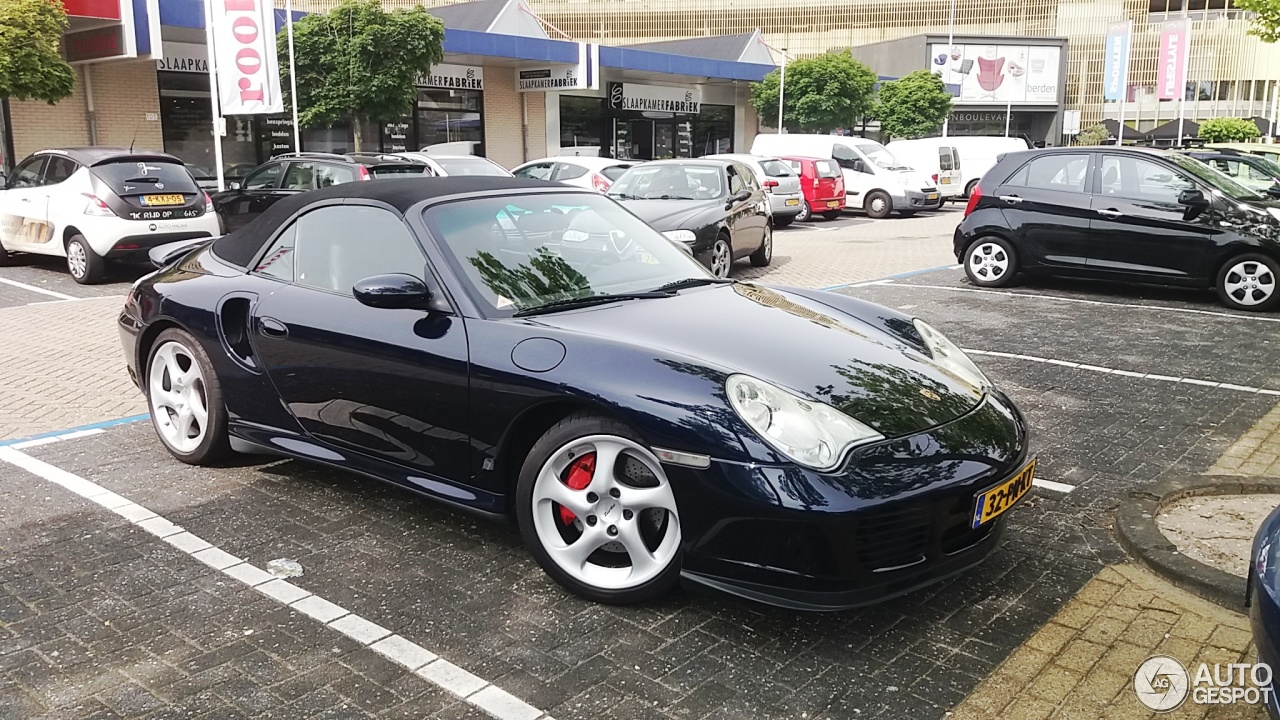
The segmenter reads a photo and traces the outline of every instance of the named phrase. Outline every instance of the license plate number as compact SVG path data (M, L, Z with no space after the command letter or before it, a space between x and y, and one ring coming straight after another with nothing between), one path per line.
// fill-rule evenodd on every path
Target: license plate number
M837 200L831 200L826 202L826 206L829 208L836 208L840 207L840 202Z
M951 182L951 178L947 177L941 177L940 179L940 183L945 185L949 185Z
M799 200L793 198L785 200L785 205L789 207L792 206L799 206Z
M1033 460L1012 478L979 494L975 503L972 527L977 528L1004 513L1026 494L1031 487L1037 460Z
M185 202L184 196L180 194L168 194L164 195L146 195L142 196L142 203L146 206L161 206L180 205Z
M939 196L937 193L931 193L927 195L927 199L932 201L933 200L937 200Z

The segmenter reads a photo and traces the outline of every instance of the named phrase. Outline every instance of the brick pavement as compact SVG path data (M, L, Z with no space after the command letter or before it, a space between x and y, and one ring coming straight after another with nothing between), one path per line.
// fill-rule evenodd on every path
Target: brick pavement
M1280 405L1277 405L1227 450L1219 460L1208 470L1208 474L1267 476L1280 477Z

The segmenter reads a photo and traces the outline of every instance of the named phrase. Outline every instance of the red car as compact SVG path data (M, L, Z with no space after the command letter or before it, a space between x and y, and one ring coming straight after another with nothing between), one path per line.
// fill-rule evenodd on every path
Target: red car
M796 219L800 221L810 221L815 214L820 214L828 220L835 220L841 215L846 203L845 185L842 173L834 160L809 157L787 156L779 158L790 165L801 180L801 186L805 199L805 203Z

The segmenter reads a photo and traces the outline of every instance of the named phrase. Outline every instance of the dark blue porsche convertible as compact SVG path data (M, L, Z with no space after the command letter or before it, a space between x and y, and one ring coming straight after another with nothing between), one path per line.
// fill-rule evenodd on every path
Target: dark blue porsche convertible
M831 610L887 599L975 565L997 547L1008 510L1029 489L1034 471L1023 417L953 343L923 321L843 295L715 279L685 252L607 197L565 186L510 178L392 179L331 187L282 200L244 228L210 242L152 252L161 269L134 284L119 320L130 373L146 395L156 431L168 451L184 463L207 464L230 452L283 454L354 471L478 513L514 520L542 568L569 590L600 602L639 603L667 591L680 579L787 607Z

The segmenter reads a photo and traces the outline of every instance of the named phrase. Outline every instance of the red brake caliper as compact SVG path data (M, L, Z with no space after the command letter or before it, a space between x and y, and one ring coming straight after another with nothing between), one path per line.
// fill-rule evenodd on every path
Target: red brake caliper
M564 482L572 490L583 490L589 485L594 473L596 457L595 453L589 453L580 457L571 464ZM571 525L576 518L576 514L562 505L559 510L560 518L565 525Z

